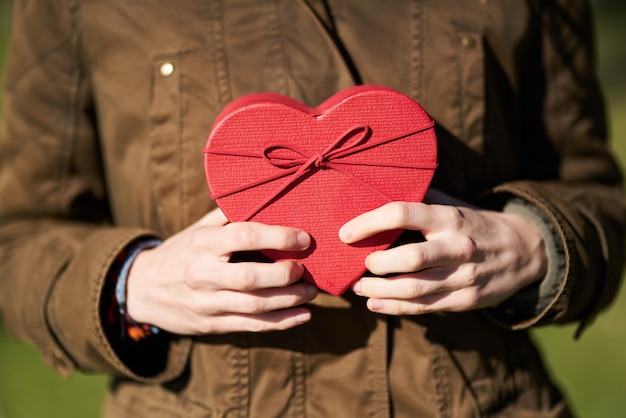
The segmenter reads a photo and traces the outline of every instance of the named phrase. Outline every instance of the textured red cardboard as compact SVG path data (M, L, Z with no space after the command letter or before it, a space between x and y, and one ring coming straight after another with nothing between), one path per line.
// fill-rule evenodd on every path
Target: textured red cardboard
M259 93L237 99L224 108L215 121L204 150L206 178L213 198L231 222L251 221L302 228L312 236L312 244L307 252L262 251L273 260L298 259L306 266L304 279L333 295L341 294L366 271L363 260L370 252L386 248L396 240L402 231L398 230L384 232L353 245L342 244L337 232L344 223L358 215L392 201L422 201L436 168L437 147L433 122L421 106L411 98L386 87L366 85L348 88L331 97L318 107L312 108L285 96L271 93Z

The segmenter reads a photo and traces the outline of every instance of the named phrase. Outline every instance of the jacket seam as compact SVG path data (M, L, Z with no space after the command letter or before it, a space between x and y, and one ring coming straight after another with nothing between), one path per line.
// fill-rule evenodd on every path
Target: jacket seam
M53 368L59 372L62 376L67 377L73 372L76 362L69 352L63 346L62 339L53 328L51 324L56 317L56 310L53 305L49 306L50 298L55 284L69 264L71 257L70 251L66 251L64 257L60 257L56 268L45 289L41 296L40 305L42 307L41 316L41 326L48 331L47 333L56 346L57 354L62 354L70 361L69 366L66 362L60 363L53 363Z
M184 101L185 101L183 85L184 85L184 54L179 54L179 59L178 64L180 67L179 76L176 80L178 84L177 87L178 93L177 97L178 127L178 169L178 173L180 188L179 192L180 206L183 210L180 210L180 219L181 225L188 225L188 211L186 209L187 196L186 189L188 182L183 181L186 177L185 169L184 140L183 134L184 130Z
M305 372L304 361L305 337L304 331L300 328L294 330L294 340L295 346L292 354L293 362L293 377L295 405L294 416L305 418L307 415L306 411Z
M23 70L19 76L15 80L11 80L11 83L5 83L6 87L6 93L13 94L22 80L32 71L40 67L42 63L46 61L49 57L53 55L60 50L67 46L67 44L71 43L71 38L69 35L63 39L57 44L51 48L45 53L38 57L37 60Z
M455 82L457 93L458 118L457 120L460 139L465 143L469 142L466 130L464 103L463 78L463 60L461 47L458 41L458 31L455 27L454 35L455 39L454 40L455 47L454 47L456 66L456 78Z
M271 5L272 9L268 16L267 29L272 40L270 43L270 56L272 56L272 65L274 68L276 79L277 91L285 95L289 95L288 81L286 80L285 71L289 69L289 61L286 59L285 48L281 34L280 20L279 15L278 5L276 1L273 1ZM281 60L283 63L282 67L280 64Z
M438 344L434 344L433 348L432 371L435 382L435 389L438 413L440 418L451 418L450 409L450 401L451 403L449 377L447 371L442 363L442 349Z
M249 401L250 391L249 387L250 383L250 358L249 360L250 352L250 345L248 337L244 333L240 337L240 348L235 348L235 358L237 397L238 402L237 415L241 418L249 417L250 411L250 399Z
M387 350L388 350L387 338L388 318L376 315L375 318L376 327L372 332L373 339L370 350L372 355L370 362L371 379L373 394L373 398L371 414L372 418L378 418L389 417L390 406L388 395L389 383L387 378L388 374L386 363L388 356Z
M66 126L58 170L57 177L58 181L57 196L57 200L58 207L62 207L61 201L62 197L62 191L67 190L70 182L69 178L71 157L74 151L78 129L79 119L77 115L78 111L81 77L81 72L77 63L73 62L72 69L67 85L68 97L68 101L66 111ZM65 5L70 19L69 38L70 53L71 57L76 57L78 48L78 37L76 19L77 4L68 1Z
M424 54L423 52L424 46L424 1L414 1L411 5L411 19L412 23L411 30L411 54L410 59L411 87L411 96L417 99L421 92L423 73L423 67L422 63Z
M228 59L225 44L225 40L223 16L223 10L220 1L216 0L211 0L209 7L209 15L210 33L212 37L212 57L215 64L215 72L219 97L222 107L232 100L232 89L230 85L228 74Z
M579 338L590 323L594 315L601 305L604 298L604 294L603 290L605 289L607 280L607 270L606 268L596 274L597 280L593 289L590 303L582 311L580 317L579 325L575 333L575 339ZM589 214L587 210L581 208L580 213L592 226L595 232L597 233L602 255L606 261L608 260L609 254L609 250L607 246L607 240L604 231L595 218Z

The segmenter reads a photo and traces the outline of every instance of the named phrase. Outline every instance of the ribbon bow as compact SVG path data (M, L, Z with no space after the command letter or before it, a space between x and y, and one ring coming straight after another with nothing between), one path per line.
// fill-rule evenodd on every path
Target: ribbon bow
M358 147L366 142L371 135L371 128L367 126L357 126L337 138L324 152L311 155L289 146L281 145L271 145L265 148L263 152L263 156L268 162L276 167L286 169L291 169L295 167L305 170L314 167L319 168L332 167L334 160L344 157L358 151ZM292 154L291 156L278 156L273 154L280 150L285 150ZM348 141L353 138L357 139L352 142Z
M325 169L332 169L354 179L374 192L389 200L388 196L342 167L344 165L357 165L435 170L437 163L421 166L388 162L361 160L357 162L342 160L346 157L394 141L426 131L434 127L434 121L420 129L400 136L382 139L375 141L369 141L372 135L372 129L365 125L354 127L338 137L327 149L320 153L308 154L293 147L277 144L266 146L261 155L231 151L216 151L205 148L204 152L208 154L257 158L263 158L270 164L284 171L241 186L217 195L212 195L213 200L225 197L289 176L291 176L272 192L269 196L247 213L243 220L248 221L288 190L302 178L314 171Z

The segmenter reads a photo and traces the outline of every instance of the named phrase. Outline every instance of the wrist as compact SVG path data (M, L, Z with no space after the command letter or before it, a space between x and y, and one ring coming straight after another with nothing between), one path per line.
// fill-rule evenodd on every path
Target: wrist
M535 225L523 216L515 213L506 213L500 213L514 229L519 241L527 256L526 260L521 260L527 272L526 279L521 283L521 287L527 286L542 280L546 275L548 270L549 260L545 242L541 233Z
M147 239L134 242L126 248L119 270L115 287L115 301L117 305L117 312L119 316L121 338L128 337L136 341L143 339L151 335L159 333L159 329L152 325L138 321L131 315L128 309L128 286L131 268L142 252L160 245L161 240L157 239Z
M150 323L153 319L151 312L150 294L154 287L154 283L155 273L152 269L154 266L154 261L150 254L157 246L152 246L143 249L137 253L129 269L126 287L126 307L128 315L140 323Z

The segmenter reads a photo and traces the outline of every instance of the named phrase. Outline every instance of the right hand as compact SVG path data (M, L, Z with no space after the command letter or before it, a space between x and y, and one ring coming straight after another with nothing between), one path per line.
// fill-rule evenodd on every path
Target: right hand
M298 262L289 260L271 263L242 262L228 263L233 252L268 249L297 251L304 250L310 245L310 236L302 230L281 226L274 226L253 222L229 223L220 209L215 209L198 221L163 242L160 246L141 252L131 266L127 284L127 307L129 315L138 322L151 324L173 333L187 335L212 334L244 331L261 332L286 329L308 322L311 312L301 305L310 301L317 295L317 290L313 285L300 281L304 267Z

